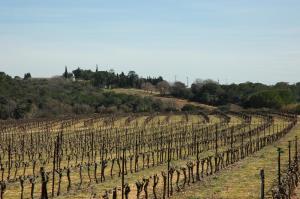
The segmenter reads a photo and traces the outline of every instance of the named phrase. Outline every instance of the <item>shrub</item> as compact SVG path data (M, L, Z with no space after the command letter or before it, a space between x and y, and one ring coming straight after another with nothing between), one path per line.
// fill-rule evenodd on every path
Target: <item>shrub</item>
M184 111L194 111L199 109L200 108L191 104L187 104L183 106L181 110Z

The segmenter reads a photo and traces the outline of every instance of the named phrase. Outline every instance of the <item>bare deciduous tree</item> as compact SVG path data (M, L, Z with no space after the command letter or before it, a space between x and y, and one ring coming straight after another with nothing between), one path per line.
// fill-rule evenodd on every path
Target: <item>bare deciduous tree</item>
M170 88L170 86L168 82L166 81L163 81L159 82L156 86L156 87L160 93L161 95L165 95L169 92Z

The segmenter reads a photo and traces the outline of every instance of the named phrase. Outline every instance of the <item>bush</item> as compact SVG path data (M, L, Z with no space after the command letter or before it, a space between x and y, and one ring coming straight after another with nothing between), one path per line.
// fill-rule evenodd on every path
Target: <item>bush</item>
M73 107L73 112L76 114L83 114L94 113L95 111L96 110L92 108L88 105L86 104L75 104Z
M112 106L105 108L103 112L104 113L110 114L115 113L119 112L118 111L118 108L115 106Z
M290 111L294 113L299 115L300 113L300 104L299 104L296 106L291 110Z
M272 90L270 91L265 91L256 93L249 97L245 104L246 107L257 108L262 108L262 107L279 109L284 105L286 105L295 101L295 98L291 92L292 91L286 90Z
M190 89L186 88L186 85L181 82L175 82L173 86L171 88L171 95L178 98L183 98L188 99L192 98L192 93Z
M191 104L187 104L183 106L181 110L184 111L194 111L199 110L199 107L195 106Z

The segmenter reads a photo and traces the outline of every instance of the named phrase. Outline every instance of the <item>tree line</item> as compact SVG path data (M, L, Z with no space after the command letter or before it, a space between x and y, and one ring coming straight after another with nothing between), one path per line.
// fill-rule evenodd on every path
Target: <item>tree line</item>
M79 67L75 70L73 70L70 74L68 71L66 66L64 74L63 72L63 77L68 79L73 78L76 80L83 80L90 81L93 86L101 88L138 88L138 89L142 88L144 84L148 83L155 86L156 85L164 79L161 76L157 77L149 77L145 78L141 77L134 71L130 71L126 75L123 71L119 74L114 72L114 70L104 71L99 71L97 66L96 71L80 69Z
M170 111L175 109L172 104L165 103L160 100L149 97L142 97L124 94L115 93L106 89L102 89L87 81L72 81L68 79L67 80L62 77L46 78L40 79L31 77L30 73L25 73L24 78L16 77L14 78L2 72L0 74L0 119L19 119L28 118L51 117L70 115L78 115L96 113L137 112L147 112Z
M95 71L78 68L69 73L66 67L63 74L54 78L42 79L32 78L30 73L25 73L24 78L16 77L11 77L3 72L0 72L0 119L7 119L12 118L16 119L38 117L48 117L69 114L67 115L77 114L127 112L176 111L174 104L162 102L161 100L156 100L150 97L141 97L115 93L108 91L112 88L131 88L142 89L148 92L157 92L162 96L168 96L185 99L205 104L216 106L222 106L230 104L236 104L246 108L266 108L289 111L295 113L300 113L300 82L292 85L285 82L280 82L274 85L267 85L260 83L244 82L246 83L224 85L212 80L196 80L189 88L183 83L178 81L173 83L169 83L161 77L140 77L135 71L129 71L128 74L122 73L116 73L112 70L108 71L99 71L97 67ZM191 111L198 108L191 105L184 106L182 111Z
M182 98L202 103L216 106L220 106L228 104L236 104L241 106L245 108L263 108L280 109L287 108L291 107L294 112L300 113L300 106L296 104L300 103L300 82L295 84L291 85L285 82L280 82L274 85L267 85L260 83L255 83L249 82L238 84L222 85L215 81L211 80L196 80L189 89L183 82L176 82L170 86L169 94L173 96L178 98Z
M157 91L162 95L170 95L174 97L186 99L193 101L216 106L220 106L228 104L237 104L245 108L263 108L280 109L284 108L300 113L300 106L296 104L300 101L300 82L291 85L285 82L279 82L274 85L269 85L258 83L247 82L239 84L235 84L223 85L213 80L203 80L197 79L189 88L183 83L178 81L174 83L170 83L164 80L161 76L157 77L149 77L145 78L141 77L133 71L129 71L127 75L123 73L117 74L113 70L107 71L98 71L97 67L95 72L89 70L85 70L78 68L70 73L68 73L66 68L64 75L65 78L74 78L77 80L86 80L91 82L93 86L104 88L133 88L142 89L150 92Z

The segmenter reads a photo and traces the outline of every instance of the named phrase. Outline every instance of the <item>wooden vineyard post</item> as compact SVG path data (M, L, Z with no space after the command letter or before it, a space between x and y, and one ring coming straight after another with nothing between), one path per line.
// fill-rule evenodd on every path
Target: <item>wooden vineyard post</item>
M297 146L297 136L295 136L295 159L298 164L298 159Z
M244 152L245 154L244 145L244 137L245 129L244 129L242 134L241 143L241 147L242 145L241 150L241 154L242 152L241 158L243 159L245 155Z
M10 178L11 164L12 149L11 148L11 139L9 139L8 152L8 175L7 179L9 180Z
M264 199L265 198L264 195L264 189L265 185L264 178L265 180L264 171L262 168L260 171L261 185L261 192L260 199Z
M167 197L169 197L170 182L169 178L170 178L169 172L170 170L170 140L168 140L168 144L167 155L168 160L166 161L168 161L167 168Z
M250 125L249 127L249 131L250 135L249 141L250 139L250 153L254 152L253 151L253 147L252 136L253 131L254 133L253 129L256 129L254 128L252 129Z
M105 144L104 140L104 136L102 139L103 140L102 143L103 141L101 148L101 175L100 182L103 182L104 179L102 174L103 174L102 170L103 168L104 156L105 146L104 142ZM117 151L116 152L117 154Z
M125 187L124 181L124 177L125 163L125 156L126 150L124 146L122 156L122 188L121 186L122 194L122 199L124 199L124 185Z
M291 141L288 141L289 145L288 143L288 164L289 166L288 167L290 170L291 166Z
M42 184L41 191L41 197L39 198L44 199L48 199L47 186L48 180L48 176L46 172L45 171L44 167L41 167L40 172Z
M199 142L197 138L197 144L196 148L197 152L196 150L197 155L197 159L196 174L196 178L199 182L200 180L199 167L200 163L199 152Z
M215 154L217 157L218 151L218 127L216 123L215 139Z
M160 149L164 148L163 147L163 138L162 131L160 131ZM163 156L163 152L164 151L160 150L160 165L162 163L163 159L162 160Z
M279 148L277 149L278 153L278 187L280 191L281 181L281 168L280 170L281 162L281 153L283 152L281 148Z
M92 132L92 133L91 137L92 135L91 139L91 149L92 147L91 151L92 155L91 153L92 159L94 162L94 132Z
M256 149L258 152L259 150L260 144L259 140L260 138L259 133L261 132L257 131L256 133L257 135L257 139L256 146L257 144Z
M58 141L59 137L57 136L55 141L54 139L54 146L53 159L53 163L52 178L52 198L54 197L55 181L55 177L56 161L57 156L58 148L57 150L58 146Z
M264 133L263 142L263 146L267 145L266 144L266 128L264 128L264 130L263 135Z
M233 127L230 132L231 133L230 140L230 151L231 149L230 154L230 160L232 164L233 162Z

